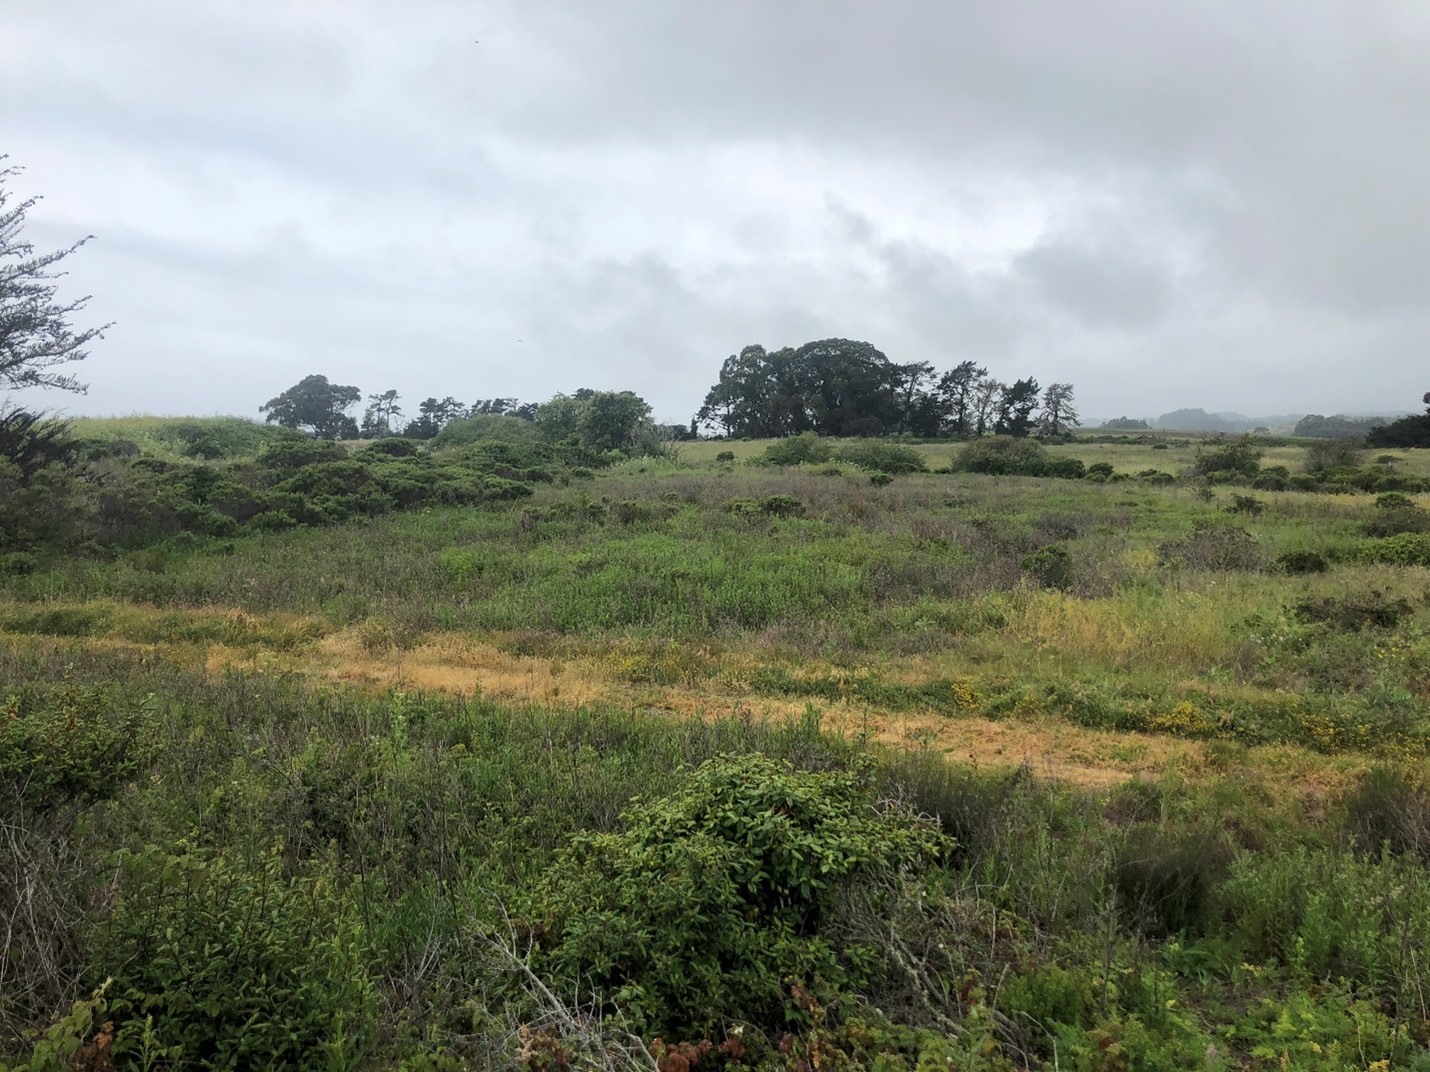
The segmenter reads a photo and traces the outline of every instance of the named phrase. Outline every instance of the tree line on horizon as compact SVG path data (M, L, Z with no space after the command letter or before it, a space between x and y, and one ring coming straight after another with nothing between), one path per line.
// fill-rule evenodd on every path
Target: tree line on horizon
M418 440L433 439L455 422L489 418L531 422L549 433L551 428L579 423L579 411L590 408L626 422L612 437L615 450L646 434L668 441L697 438L702 428L724 438L779 438L806 433L845 438L908 435L926 438L969 438L991 433L1020 437L1035 433L1057 436L1079 425L1072 383L1053 383L1043 390L1033 376L1002 383L973 361L964 361L940 376L929 362L897 364L868 342L830 338L772 352L756 344L727 359L690 425L658 425L650 420L651 407L635 392L579 390L537 404L503 396L466 404L451 396L425 398L409 420L395 388L370 394L360 422L347 412L365 399L359 387L334 383L322 374L310 375L259 407L269 422L329 439L372 439L395 435Z
M867 341L827 339L772 351L757 343L724 360L717 383L710 388L694 421L697 427L711 428L725 438L779 438L808 432L835 437L865 437L905 434L925 438L967 438L991 433L1025 437L1034 432L1057 435L1079 425L1072 383L1053 383L1043 390L1032 375L1004 383L969 359L940 374L930 362L896 363Z

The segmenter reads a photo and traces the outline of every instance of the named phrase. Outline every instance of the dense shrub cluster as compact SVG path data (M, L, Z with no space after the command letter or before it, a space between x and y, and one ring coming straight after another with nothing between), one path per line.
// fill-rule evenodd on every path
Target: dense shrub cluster
M858 877L916 865L947 852L937 831L908 812L876 809L871 772L802 772L760 755L710 761L689 775L671 797L638 805L623 817L623 832L577 837L544 877L529 906L543 933L543 962L559 978L596 982L648 1035L711 1034L731 1018L774 1031L787 1027L788 978L835 992L867 983L867 951L835 948L821 936L842 891Z
M490 440L437 453L424 451L408 439L386 439L352 451L332 441L269 433L266 444L252 461L213 462L80 452L68 463L50 464L28 476L11 463L0 461L0 493L13 507L0 516L0 553L26 554L35 549L132 548L181 533L220 536L326 524L420 506L475 505L530 496L533 485L553 482L573 460L564 450L541 443ZM24 559L5 558L5 572L20 572L34 565ZM209 436L208 423L195 426ZM174 435L187 434L181 424ZM593 461L580 451L580 461Z
M955 454L952 464L953 470L994 475L1004 475L1082 479L1086 474L1086 468L1080 460L1073 458L1056 458L1037 442L1026 438L996 435L970 441Z

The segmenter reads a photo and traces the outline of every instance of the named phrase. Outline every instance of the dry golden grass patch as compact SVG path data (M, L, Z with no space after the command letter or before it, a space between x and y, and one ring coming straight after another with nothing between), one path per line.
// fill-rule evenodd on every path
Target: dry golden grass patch
M221 607L189 612L126 605L114 608L99 635L75 637L6 634L6 645L53 644L80 649L142 651L217 673L230 669L301 674L365 687L422 689L549 706L578 707L607 704L683 718L753 717L776 720L798 718L815 705L826 729L851 737L862 737L896 748L926 748L984 768L1028 767L1037 775L1096 789L1175 771L1186 778L1234 769L1253 773L1261 783L1311 799L1333 796L1351 784L1368 763L1360 756L1327 757L1289 746L1247 748L1162 735L1094 730L1036 714L987 719L973 702L957 716L921 711L888 711L868 702L774 697L754 691L747 682L771 659L767 652L748 648L705 653L709 674L675 684L630 680L607 645L560 644L512 647L509 637L438 632L403 639L375 635L370 626L334 631L293 615L254 615ZM1138 616L1119 600L1072 602L1052 592L1027 596L1010 624L1021 644L1002 637L990 652L950 650L906 657L882 656L867 666L847 670L816 659L785 669L795 678L847 677L851 682L875 674L890 682L916 685L942 676L962 681L978 659L999 651L1011 661L1032 667L1067 650L1105 662L1153 656L1167 666L1194 663L1208 638L1195 627L1208 608L1184 606L1185 614ZM1259 690L1226 682L1216 685L1217 695L1249 694ZM1186 679L1180 687L1187 693L1207 692L1206 683ZM155 639L135 640L123 634L139 633Z

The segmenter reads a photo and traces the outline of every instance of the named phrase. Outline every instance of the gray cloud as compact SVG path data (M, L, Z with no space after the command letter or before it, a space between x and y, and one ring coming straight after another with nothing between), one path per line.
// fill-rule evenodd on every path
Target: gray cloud
M1148 5L1126 0L983 0L959 5L851 0L658 4L644 0L320 5L196 5L167 0L57 0L0 14L9 60L0 71L0 150L27 167L20 190L46 193L31 236L55 246L92 231L100 237L70 262L75 292L93 292L93 318L118 322L84 371L94 387L73 410L248 411L309 371L413 396L517 394L531 399L578 386L636 386L673 420L692 412L725 355L752 341L778 346L839 334L870 339L897 360L983 360L1002 374L1073 380L1085 412L1151 414L1183 404L1265 411L1397 408L1419 399L1430 326L1430 142L1417 136L1430 87L1430 10L1416 0Z

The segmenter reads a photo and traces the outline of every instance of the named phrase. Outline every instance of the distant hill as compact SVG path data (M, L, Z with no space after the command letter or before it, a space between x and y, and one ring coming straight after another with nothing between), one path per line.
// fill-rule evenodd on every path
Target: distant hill
M1161 415L1153 423L1156 428L1183 431L1201 431L1234 433L1250 431L1257 427L1271 427L1267 420L1255 419L1233 412L1212 413L1199 408L1183 408Z

